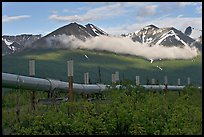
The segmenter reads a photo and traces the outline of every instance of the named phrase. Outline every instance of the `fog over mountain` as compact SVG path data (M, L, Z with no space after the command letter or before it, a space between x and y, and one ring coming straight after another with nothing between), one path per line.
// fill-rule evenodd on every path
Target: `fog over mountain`
M84 49L93 50L108 51L116 53L124 54L128 54L132 55L146 57L144 58L151 59L189 59L194 57L198 55L198 50L194 47L185 46L181 48L176 46L168 47L157 45L155 45L151 47L149 45L145 44L140 44L142 43L132 41L132 39L128 37L115 37L102 35L100 36L91 38L86 40L85 42L73 36L69 36L62 34L64 35L60 35L53 37L47 39L47 40L49 44L46 44L47 48L55 48L76 49ZM54 46L52 42L58 43L58 44Z

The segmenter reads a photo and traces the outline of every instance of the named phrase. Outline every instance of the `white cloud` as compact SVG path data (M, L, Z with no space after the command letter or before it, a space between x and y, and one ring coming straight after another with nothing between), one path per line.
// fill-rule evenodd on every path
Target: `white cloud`
M197 5L197 3L195 2L177 2L177 5L183 7L193 5Z
M148 6L144 6L139 9L137 14L139 17L143 17L155 15L156 14L156 10L158 6L159 5L146 5Z
M56 14L52 14L54 15L49 16L49 19L58 21L67 22L65 21L70 22L79 22L88 21L94 19L92 17L75 15L69 16L60 16Z
M177 2L177 4L176 2L177 6L183 7L190 6L197 6L196 9L196 13L201 14L202 14L202 3L200 2Z
M196 13L201 14L202 14L202 6L198 6L196 9Z
M102 19L110 17L118 16L125 13L126 12L124 8L121 8L122 5L120 3L116 3L116 4L107 5L105 6L99 7L89 10L84 14L80 15L61 16L57 14L53 14L49 16L49 19L52 20L60 21L65 22L86 22Z
M23 18L28 18L31 16L27 15L13 16L9 16L6 15L2 16L2 23L9 22L16 20L25 19Z
M64 14L65 13L70 13L68 14L72 13L70 14L76 14L82 11L84 12L91 9L89 8L91 7L78 7L80 8L75 8L63 9ZM56 14L57 14L57 13L56 12Z
M71 10L69 9L63 9L63 12L71 12Z
M183 15L181 14L176 17L179 18L183 17Z
M57 14L59 12L56 10L51 11L52 14Z
M115 37L101 36L88 39L84 42L78 39L73 36L69 36L62 34L64 35L59 35L55 37L47 38L48 45L45 45L51 48L69 48L74 49L78 48L83 49L109 51L116 53L133 55L140 56L144 57L148 59L177 59L187 59L192 58L198 55L198 54L197 50L189 47L190 46L186 46L183 48L175 47L167 47L156 45L150 47L147 45L136 42L133 42L130 38L124 37ZM53 41L59 43L57 46L52 44Z

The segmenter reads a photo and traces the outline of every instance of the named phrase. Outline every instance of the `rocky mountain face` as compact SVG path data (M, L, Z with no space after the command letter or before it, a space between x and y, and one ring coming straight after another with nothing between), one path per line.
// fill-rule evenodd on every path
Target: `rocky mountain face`
M108 35L108 34L94 25L92 24L88 24L84 26L76 23L71 23L58 29L52 32L45 36L33 43L33 48L40 47L38 48L42 48L46 47L45 45L52 43L52 46L60 44L61 43L56 43L56 41L54 41L55 37L64 36L73 36L83 41L87 40L86 39L102 35Z
M6 55L12 53L13 50L10 48L9 49L10 46L5 43L6 42L2 40L2 55Z
M194 42L195 40L190 37L186 35L182 32L172 27L166 28L159 28L153 25L149 25L140 30L136 32L127 34L128 35L123 35L123 36L132 38L133 41L136 41L141 43L150 45L151 46L156 44L159 45L171 47L169 46L175 46L180 47L187 46Z
M41 35L24 34L23 34L21 35L12 36L4 35L2 37L2 55L6 55L9 54L23 50L23 48L27 46L32 44L35 41L41 38Z
M104 35L108 36L110 34L108 34L99 28L92 24L89 24L85 25L85 26L88 33L95 37L96 36Z

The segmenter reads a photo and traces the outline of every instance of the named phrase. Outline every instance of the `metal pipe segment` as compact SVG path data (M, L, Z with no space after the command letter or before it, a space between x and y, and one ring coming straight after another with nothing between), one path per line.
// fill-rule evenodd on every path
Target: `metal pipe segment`
M50 79L46 79L31 77L18 75L6 73L2 73L2 87L5 88L23 89L41 91L52 91L50 92L59 91L67 91L69 90L68 85L69 87L68 82L59 81L59 80ZM90 93L98 93L110 88L111 87L110 85L98 84L81 84L73 83L73 88L74 92L79 93L83 92ZM167 85L167 87L164 86L166 85L139 85L142 86L147 90L151 89L158 90L162 90L166 89L175 91L180 90L181 90L186 86L179 86ZM126 88L121 85L116 85L115 88L117 89ZM198 88L202 90L202 87L200 87Z
M167 87L164 86L166 85L142 85L146 90L151 89L158 90L158 89L162 90L166 89L175 91L174 90L175 90L178 91L176 90L181 90L186 86L177 86L171 85L167 85Z
M31 77L18 75L6 73L2 73L2 84L3 88L11 88L18 89L18 88L31 90L48 91L68 91L69 88L67 87L69 86L67 82L51 79L46 79ZM105 90L106 88L107 90L106 85L100 84L79 84L73 83L73 88L74 92L81 93L81 92L94 93L96 92L97 93Z

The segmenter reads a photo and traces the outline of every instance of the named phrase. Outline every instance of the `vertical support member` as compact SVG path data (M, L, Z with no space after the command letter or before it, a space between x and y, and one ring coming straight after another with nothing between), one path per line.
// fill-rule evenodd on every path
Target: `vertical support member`
M67 71L68 75L69 87L69 100L72 101L73 101L73 60L72 59L69 61L67 61Z
M19 99L20 95L20 82L22 82L19 76L17 78L18 83L17 88L16 104L17 104L16 107L16 117L18 122L20 122L20 117L19 119L20 114L20 110L19 106L20 98Z
M156 79L152 78L152 85L155 85L155 80Z
M187 84L190 85L191 84L190 77L188 77L187 80Z
M178 78L177 83L178 81L177 85L180 86L181 85L180 80L180 78ZM179 95L180 97L180 90L178 90Z
M140 77L138 76L136 76L136 85L139 86L140 84Z
M167 88L168 80L167 76L164 76L164 79L165 91L167 91Z
M112 84L116 84L116 81L115 74L112 74Z
M85 72L87 73L84 73L84 82L85 84L89 84L89 72Z
M35 60L34 59L30 59L29 62L29 76L34 77L35 75ZM37 92L33 91L31 93L31 109L34 110L35 110L36 106L35 107L36 101L35 102L36 97L36 93Z
M119 84L120 79L119 78L119 72L117 70L115 73L115 82Z

